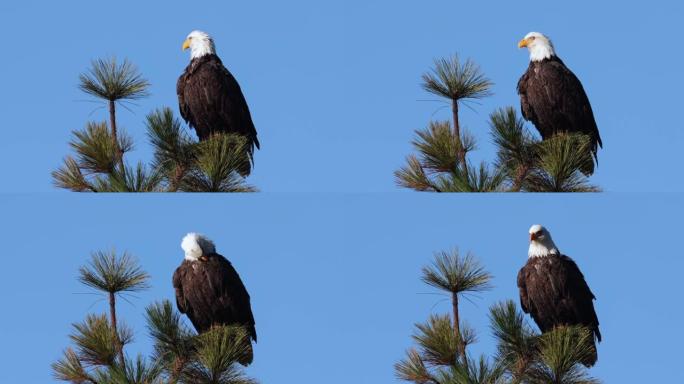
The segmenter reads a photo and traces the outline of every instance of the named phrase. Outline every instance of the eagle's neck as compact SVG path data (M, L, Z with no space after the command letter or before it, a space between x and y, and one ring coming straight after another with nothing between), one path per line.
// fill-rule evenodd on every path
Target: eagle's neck
M547 257L553 255L557 256L561 254L558 249L552 241L545 243L538 242L536 241L532 241L529 248L528 253L529 258L543 257Z
M213 41L209 40L205 40L191 45L191 59L196 59L208 55L215 55L215 49Z
M530 55L530 62L540 62L544 60L550 59L556 56L553 46L550 44L535 44L535 46L529 49Z

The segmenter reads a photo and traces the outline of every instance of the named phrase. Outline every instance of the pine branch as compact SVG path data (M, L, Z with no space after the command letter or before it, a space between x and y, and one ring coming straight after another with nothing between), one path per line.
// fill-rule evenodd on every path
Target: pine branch
M407 165L396 171L395 172L395 182L400 186L418 191L425 191L440 192L437 186L433 184L429 177L426 174L421 163L415 155L409 155L407 158Z
M99 383L89 375L76 353L71 348L67 348L64 353L64 357L51 365L53 371L53 375L56 380L67 381L76 384L84 384L88 383L95 384Z
M147 273L143 271L134 257L126 252L120 257L113 251L108 252L98 251L91 254L91 259L88 265L83 267L79 268L79 281L85 285L98 290L108 293L135 292L150 288L148 282L150 277Z
M421 166L429 173L449 172L460 164L459 153L465 149L462 146L462 141L456 137L452 131L449 122L431 122L427 129L416 131L416 137L411 143L421 155Z
M599 383L599 381L589 376L583 362L591 361L595 357L594 338L593 334L589 329L579 326L559 327L542 335L539 339L539 352L538 363L533 366L530 375L530 383L587 384Z
M132 168L126 165L124 169L118 165L110 172L106 175L97 176L94 180L94 188L99 192L159 192L163 190L164 175L157 168L150 171L146 169L145 165L139 162L136 168Z
M513 301L509 300L504 302L496 304L490 308L490 327L494 336L497 341L497 359L510 375L512 379L512 383L521 383L526 380L533 364L535 365L538 353L537 344L538 333L537 335L525 321L523 313L519 311Z
M195 334L182 324L180 314L173 310L171 302L165 300L160 303L154 303L146 308L147 327L150 334L154 341L154 355L155 361L162 362L165 370L168 374L170 383L176 383L180 378L181 374L185 369L188 363L192 360L194 351L193 342Z
M247 185L242 175L250 170L250 163L247 140L243 136L232 134L218 134L198 144L198 155L192 168L184 179L180 189L189 192L252 192L256 190L253 186Z
M108 253L99 251L92 254L90 265L79 268L79 281L87 286L107 293L109 301L111 332L111 340L114 349L118 351L120 363L125 370L125 360L123 349L126 342L121 336L118 330L115 299L117 294L124 292L135 292L149 288L149 276L139 266L136 260L126 253L119 257L113 251Z
M123 155L125 151L119 144L115 110L117 102L123 100L135 100L148 96L149 83L139 73L133 64L124 59L123 63L119 65L115 57L107 59L92 60L89 71L79 75L79 87L83 92L106 101L109 109L112 147L113 145L117 162L123 167Z
M537 149L539 160L537 166L523 186L526 190L534 192L596 192L601 190L597 187L589 184L587 178L581 173L594 165L590 150L591 142L588 136L580 134L559 134L538 144Z
M492 277L479 263L471 254L467 254L463 259L460 256L457 248L450 252L440 252L435 254L435 259L432 265L422 268L422 281L431 286L447 292L451 294L453 318L453 330L454 336L459 342L459 355L465 362L466 358L466 345L467 339L463 336L459 314L459 296L468 293L479 292L487 290L491 288L490 281Z
M181 127L180 121L173 117L173 113L170 108L162 108L154 111L147 116L147 134L155 150L153 167L163 173L169 184L169 191L177 191L180 187L182 181L192 167L197 157L197 145Z
M444 251L435 253L432 265L422 268L422 281L431 286L449 293L461 294L486 291L491 288L490 282L492 277L480 264L471 253L462 258L457 248L450 251Z
M454 136L457 142L461 137L461 133L459 115L459 102L468 99L479 99L491 95L490 89L493 84L480 70L479 66L469 59L464 63L460 62L458 55L453 55L452 57L435 60L434 67L431 71L423 74L423 87L426 91L445 98L451 102L454 131ZM459 163L466 164L466 156L465 145L457 144L460 147L457 153Z
M523 118L518 118L515 110L511 107L497 110L490 115L490 124L492 139L498 149L497 154L496 167L501 170L511 182L511 186L510 190L516 192L521 190L530 173L535 167L538 160L537 146L539 141L525 128L525 124Z
M474 168L471 164L453 169L450 174L440 175L437 179L437 187L443 192L498 192L502 191L506 176L499 168L491 169L486 163L482 162L478 168Z
M243 370L240 365L250 361L252 353L251 341L247 332L242 326L218 326L196 337L196 353L193 360L182 373L182 382L214 384L252 384L257 382L245 376Z
M457 54L448 58L434 59L434 67L422 76L423 82L422 87L428 92L450 100L480 99L492 95L490 90L493 84L481 71L478 65L469 58L462 64Z
M69 144L78 156L78 167L89 173L107 173L113 171L118 161L117 152L120 148L125 152L132 149L132 141L125 135L121 136L118 146L113 146L112 137L107 127L106 123L99 123L89 122L84 130L76 130L72 132L74 137Z
M429 371L419 352L414 349L407 351L407 358L394 365L396 377L402 380L409 381L419 384L440 384Z
M460 354L459 347L461 340L454 333L450 315L431 315L427 323L415 324L416 331L412 337L420 349L420 356L423 363L429 366L448 366L452 365L457 361Z
M96 187L87 181L78 164L74 158L68 155L64 160L64 165L56 170L52 172L53 181L54 185L60 188L69 189L75 192L97 192Z
M76 355L79 361L87 367L100 366L112 366L116 364L116 358L118 354L118 347L113 339L114 329L108 320L106 315L88 315L83 323L73 323L74 332L69 336L76 347ZM124 325L121 325L116 333L118 340L115 341L125 345L133 341L132 331Z
M125 366L115 365L109 367L105 370L99 370L96 374L96 381L100 384L162 384L166 382L163 380L161 366L155 363L148 364L143 357L138 356L135 361L127 359Z
M82 73L79 77L80 82L79 87L82 91L95 97L109 101L128 100L136 100L148 96L149 82L142 77L135 66L126 59L119 65L115 56L110 58L94 60L91 62L91 66L86 73Z
M452 366L449 371L442 372L439 383L477 384L505 384L504 372L503 368L495 362L491 365L483 355L479 360L468 359L465 363L458 363Z

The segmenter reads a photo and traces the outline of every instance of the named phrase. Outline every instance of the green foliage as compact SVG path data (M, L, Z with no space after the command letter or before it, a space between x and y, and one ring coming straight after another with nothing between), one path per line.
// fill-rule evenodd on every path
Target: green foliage
M468 359L465 364L457 363L450 367L449 371L444 371L440 372L436 382L442 383L455 384L505 384L504 372L503 368L496 363L492 364L482 355L478 360Z
M155 150L153 168L158 170L168 182L169 186L169 191L177 191L188 172L193 167L197 154L196 144L190 137L185 130L182 129L180 120L174 117L170 108L162 108L154 111L147 116L146 121L148 138Z
M97 251L92 254L89 264L79 269L79 281L83 284L90 287L107 293L134 292L143 290L149 288L149 275L141 269L136 260L130 254L125 253L119 258L114 251L107 252Z
M522 118L518 118L515 109L508 107L497 110L490 115L490 125L492 140L498 149L497 154L497 159L495 165L511 184L510 191L520 191L524 183L527 179L530 173L535 167L538 159L537 146L537 141L534 137L526 128Z
M85 368L82 364L77 354L71 348L67 348L64 353L64 357L56 362L52 364L53 376L58 380L79 384L84 383L91 383L93 382Z
M177 382L186 366L191 360L194 352L193 339L195 334L182 323L179 313L173 310L171 302L166 300L160 303L154 303L146 308L146 317L148 326L148 330L154 342L154 360L159 362L163 367L171 382Z
M255 188L246 184L242 175L249 173L250 163L248 152L248 144L246 138L236 135L215 135L209 139L198 144L199 153L193 165L181 185L182 190L190 192L254 192Z
M124 367L117 365L111 365L102 370L98 370L95 374L94 381L100 384L161 384L165 383L162 376L161 366L155 363L149 364L143 357L138 356L135 361L128 359Z
M438 176L437 181L437 189L443 192L497 192L502 191L505 175L500 169L492 169L486 163L482 162L479 167L474 167L468 162L465 167L457 167L447 174Z
M596 354L593 333L587 328L576 326L570 327L559 327L540 336L538 340L538 345L539 352L537 361L531 369L530 377L532 382L537 383L582 384L599 383L596 379L589 377L585 368L581 365L593 360Z
M197 337L196 342L196 349L194 357L182 374L182 380L187 383L210 384L216 383L227 384L249 384L256 382L245 376L242 367L237 363L244 363L251 362L252 351L249 336L244 327L234 326L221 326L213 328L209 331Z
M464 150L469 151L473 146L463 145L466 140L456 138L452 130L449 121L444 122L431 122L427 129L416 131L416 137L412 142L413 145L422 155L421 161L422 167L430 173L435 173L448 172L456 167L459 163L459 152Z
M99 175L95 178L94 187L98 192L159 192L163 191L162 185L163 181L163 174L157 169L148 170L140 161L134 169L126 165L117 167L107 175Z
M462 64L457 54L448 58L436 59L434 62L434 68L429 72L423 74L422 78L423 82L422 86L426 91L445 98L455 101L465 99L480 99L491 95L490 89L493 85L492 81L485 77L476 63L469 59Z
M492 167L486 161L474 166L467 159L467 155L477 147L477 140L467 133L461 133L458 114L458 103L466 99L480 99L490 95L491 81L484 76L477 65L469 59L462 64L457 56L434 61L436 66L422 77L422 87L428 92L450 100L452 104L453 122L430 122L427 128L416 130L412 144L417 153L407 156L405 165L394 172L396 182L398 186L418 191L437 192L600 192L598 187L590 184L587 178L595 171L590 137L579 134L560 134L543 141L529 131L523 119L518 117L514 108L509 107L496 110L490 115L489 124L492 140L498 152Z
M435 259L430 266L423 267L422 272L422 281L431 286L454 294L461 294L471 292L481 292L491 288L490 281L492 277L479 263L472 254L468 254L464 257L460 257L459 250L455 249L451 251L443 251L435 254Z
M517 115L514 108L496 110L490 117L490 123L492 139L498 149L496 161L492 167L483 162L477 167L467 163L460 163L458 152L462 149L466 155L476 147L475 139L470 135L457 139L451 130L448 122L432 122L428 128L416 131L416 137L412 143L419 155L410 155L407 159L407 165L394 172L398 186L419 191L448 192L502 192L506 191L549 192L592 192L601 191L598 187L591 185L583 172L593 169L593 159L591 155L591 143L588 136L580 134L559 134L550 139L542 141L536 138L525 128L524 123ZM459 146L461 142L467 143L465 147Z
M75 383L96 382L92 375L97 375L103 367L112 367L118 365L116 359L119 352L116 342L121 341L123 346L133 341L133 333L129 328L120 326L116 332L119 341L113 339L115 331L105 315L91 315L87 316L84 322L73 324L73 331L69 337L75 346L75 350L70 348L65 351L63 358L52 364L52 368L56 379Z
M513 382L519 383L523 381L528 375L532 365L537 360L537 334L529 327L525 321L523 313L519 311L513 301L509 300L496 304L490 308L490 328L497 342L497 354L496 358L509 374Z
M430 366L447 366L453 364L459 358L459 339L454 333L452 326L452 321L449 315L431 315L427 323L419 324L415 324L416 331L412 337L420 349L422 358L425 363Z
M106 315L88 315L85 322L73 324L74 332L69 337L77 347L79 360L89 366L97 366L114 365L118 350L114 346L112 337L114 330L108 320ZM117 330L119 339L123 345L132 342L132 331L125 327L121 327Z
M506 176L498 169L491 169L483 162L478 168L461 161L461 157L465 155L476 148L475 138L464 131L459 137L451 128L451 122L445 121L443 122L431 122L428 128L416 131L416 137L412 143L419 152L421 156L409 155L406 166L395 172L395 178L400 186L421 191L452 192L488 192L501 190Z
M531 175L525 186L527 190L535 192L596 192L600 189L588 183L587 179L582 172L593 172L593 160L591 154L591 142L588 136L580 134L560 134L538 144L539 166L532 170Z
M87 73L84 73L79 76L79 89L88 94L108 101L127 100L135 100L145 97L150 94L146 91L150 86L149 82L142 77L135 66L126 59L119 64L114 56L113 58L93 60L91 66Z

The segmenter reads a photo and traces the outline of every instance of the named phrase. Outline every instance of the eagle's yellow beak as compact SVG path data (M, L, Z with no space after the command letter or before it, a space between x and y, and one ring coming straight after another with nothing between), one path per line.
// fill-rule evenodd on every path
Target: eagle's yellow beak
M521 40L520 40L518 44L518 48L520 48L527 47L528 45L528 41L527 39L523 39Z
M182 48L182 50L185 50L189 48L190 46L190 39L186 39L183 43Z

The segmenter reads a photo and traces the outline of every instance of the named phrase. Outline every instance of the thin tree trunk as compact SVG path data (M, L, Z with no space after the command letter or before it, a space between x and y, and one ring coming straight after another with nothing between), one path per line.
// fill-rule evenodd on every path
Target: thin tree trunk
M115 293L111 292L109 294L110 315L113 335L112 334L114 344L119 356L121 367L125 370L125 361L123 351L123 346L119 338L117 327L116 311L115 304Z
M459 146L458 154L458 158L465 170L466 164L465 153L463 145L461 138L460 130L459 115L458 100L452 100L452 112L453 118L454 134L456 138L457 142Z
M518 168L511 190L513 192L518 192L522 189L522 184L527 175L529 171L529 167L525 166L521 166L523 167Z
M110 124L110 128L111 130L113 143L116 149L119 150L118 145L118 139L116 123L115 110L115 101L113 100L109 100L109 104Z
M182 372L186 362L184 358L176 358L174 362L174 365L171 376L170 381L171 384L175 384L179 381L181 372Z
M179 166L175 166L174 176L169 187L169 192L177 192L178 189L180 185L180 183L185 173L185 167Z
M110 122L113 145L117 155L117 159L121 166L122 172L126 172L123 166L123 150L119 147L118 134L116 122L115 107L115 100L109 100L109 106Z
M459 352L462 358L464 363L466 363L465 344L461 338L460 327L460 323L458 305L458 295L456 292L452 292L452 302L454 321L454 332L458 345Z

